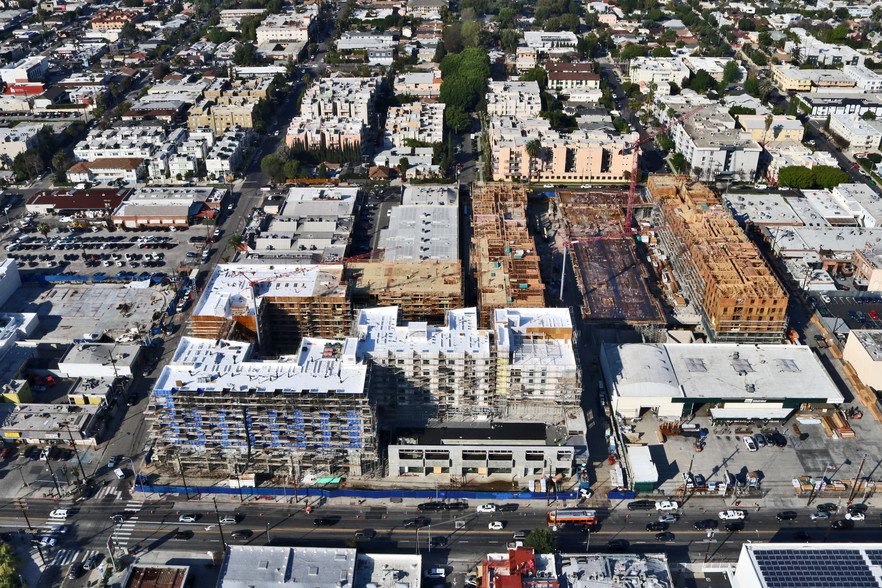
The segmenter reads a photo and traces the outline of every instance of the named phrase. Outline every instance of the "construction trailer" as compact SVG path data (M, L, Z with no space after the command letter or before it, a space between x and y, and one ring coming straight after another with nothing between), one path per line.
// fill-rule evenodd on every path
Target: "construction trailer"
M527 229L527 189L523 186L499 183L475 184L472 194L473 216L473 233L470 258L478 286L478 303L481 325L487 329L492 325L494 311L500 308L545 307L545 287L541 279L539 259L534 242Z
M757 248L747 237L718 197L707 187L686 177L666 175L652 175L648 183L648 192L655 203L654 225L667 227L658 232L660 248L665 252L684 294L699 310L704 328L712 342L746 343L777 343L782 341L786 332L788 295Z

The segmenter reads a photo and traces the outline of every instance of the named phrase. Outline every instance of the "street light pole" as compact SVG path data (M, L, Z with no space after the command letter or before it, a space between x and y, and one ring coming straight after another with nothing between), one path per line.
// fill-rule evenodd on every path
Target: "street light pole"
M213 503L216 516L216 519L221 541L224 551L226 550L226 545L221 523L219 514L216 502L216 498L212 498Z
M79 452L71 432L70 429L70 422L63 422L64 426L67 432L76 457L78 462L79 470L85 484L86 478L86 474L82 464Z
M188 487L187 485L183 467L180 459L180 455L177 453L175 453L178 462L181 474L183 484L185 491L186 500L190 500Z
M53 480L59 499L61 498L62 494L59 487L57 479L53 470L52 470L49 458L47 455L46 464L48 469Z

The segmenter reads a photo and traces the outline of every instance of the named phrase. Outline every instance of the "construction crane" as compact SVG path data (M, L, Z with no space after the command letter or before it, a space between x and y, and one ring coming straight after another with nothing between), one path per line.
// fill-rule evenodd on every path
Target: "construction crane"
M565 269L568 247L572 244L602 240L623 238L660 230L667 227L652 227L636 230L632 229L634 203L636 188L637 173L639 168L638 159L640 147L653 139L657 136L692 116L708 105L700 105L686 112L667 124L650 132L629 146L627 146L619 153L623 155L632 154L632 164L624 225L624 232L610 235L597 235L576 240L568 240L555 250L564 249L562 264L560 291L560 300L563 301Z

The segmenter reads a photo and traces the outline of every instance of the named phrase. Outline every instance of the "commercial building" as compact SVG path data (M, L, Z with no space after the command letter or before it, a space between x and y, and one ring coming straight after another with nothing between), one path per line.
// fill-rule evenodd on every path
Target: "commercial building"
M260 231L248 244L248 258L252 260L282 260L300 264L323 263L338 263L343 259L353 222L353 212L359 189L355 187L322 186L310 188L291 188L279 212L273 216L265 230Z
M371 366L371 396L378 408L381 425L409 426L425 424L429 418L447 422L486 420L565 421L572 434L584 434L584 422L567 412L578 404L581 386L572 341L572 324L567 309L500 309L495 312L492 331L480 329L475 308L449 311L446 326L429 326L421 321L399 325L397 307L362 309L352 332L359 338L358 356Z
M666 95L670 93L670 83L680 86L690 77L690 71L680 58L674 57L667 58L655 57L637 57L631 60L629 71L631 82L649 88L654 85L656 94L661 95Z
M793 65L772 65L772 77L777 87L783 92L810 92L827 91L835 89L854 89L856 85L855 79L840 70L830 69L802 69Z
M504 588L512 586L527 586L531 588L560 588L560 583L556 573L554 554L536 554L532 547L517 547L501 553L488 553L476 567L478 585L484 588Z
M44 56L31 56L16 62L3 65L0 69L0 79L6 84L26 83L44 79L49 70L48 61Z
M62 189L42 190L37 192L26 201L26 211L41 214L76 214L86 217L105 216L117 208L131 191L127 188L105 189Z
M850 329L843 352L843 359L851 368L863 384L877 390L882 389L882 331L859 329ZM882 269L879 268L877 255L873 279L870 283L878 288L882 275Z
M116 226L135 228L140 226L155 227L165 227L169 226L186 227L194 220L201 217L213 218L217 214L228 191L222 188L200 187L156 187L138 188L131 191L124 200L112 213L111 220Z
M437 475L447 475L451 481L460 481L465 484L471 481L499 479L526 481L530 478L561 475L568 478L572 475L576 450L575 446L561 446L558 428L537 422L495 422L491 423L455 422L408 431L400 431L388 448L388 474L391 478Z
M788 296L754 244L750 242L718 198L704 185L676 177L655 175L649 178L648 191L656 206L654 225L669 227L659 232L660 247L670 259L674 275L687 298L699 308L704 328L713 342L780 342L783 338L787 323L786 311Z
M412 262L445 263L459 260L459 227L458 186L444 186L418 185L405 188L400 206L392 208L388 226L380 232L379 248L384 250L384 260L388 262Z
M630 173L632 165L631 155L624 153L626 146L637 139L637 134L615 135L603 130L578 130L568 133L553 130L547 120L538 118L528 119L518 119L511 117L490 117L489 139L492 156L492 180L508 182L529 179L535 182L612 182L625 181L626 173ZM532 158L528 146L535 141L541 147L538 156Z
M285 352L296 349L301 338L308 337L334 338L346 336L350 330L351 315L347 284L343 279L343 265L218 264L207 281L202 295L191 313L190 327L194 336L212 339L236 337L256 342L265 356L270 349Z
M356 359L356 339L332 340L304 338L297 353L274 360L256 360L252 358L252 346L246 343L183 337L172 359L157 378L151 397L151 435L154 441L154 455L167 464L179 464L183 469L234 476L244 472L268 475L287 475L299 480L304 470L328 474L346 469L348 475L357 476L375 469L377 460L376 426L374 412L365 390L367 366Z
M703 180L708 181L720 178L729 178L738 181L753 181L756 176L759 159L762 148L752 137L752 132L745 132L736 129L735 120L723 107L706 107L672 128L671 135L677 151L684 155L685 159L693 173ZM675 115L686 111L687 105L674 107Z
M737 115L737 121L739 126L750 133L752 140L763 145L775 141L792 141L801 142L804 134L803 124L794 116L773 116L770 127L766 130L766 117L759 115Z
M848 149L854 152L877 151L882 141L882 121L870 120L864 120L856 115L835 113L830 116L829 130L840 137L848 143Z
M79 342L73 344L58 363L58 371L66 377L75 378L101 378L105 379L126 378L133 378L136 365L141 361L141 346L112 343L88 342Z
M856 81L856 86L867 93L877 93L882 92L882 76L862 65L844 65L842 71Z
M38 135L43 125L28 124L26 123L11 127L6 127L0 128L0 162L5 158L11 163L18 154L30 149L36 145Z
M606 344L601 348L600 359L614 414L626 419L641 417L645 411L651 411L659 420L686 420L705 405L711 417L716 420L785 420L806 404L842 404L844 398L810 347L797 345L721 344L682 343L662 344L639 343L622 345Z
M488 115L493 116L523 118L537 117L542 109L540 90L538 83L534 81L520 82L513 82L505 81L501 82L491 81L488 85L488 91L485 97Z
M0 402L0 437L6 440L17 440L27 443L48 443L67 442L72 437L77 445L94 446L104 427L103 419L99 419L99 413L103 412L99 406L90 405L21 403Z
M882 560L882 544L866 542L862 543L846 543L826 542L821 544L744 542L741 547L741 552L732 577L732 585L738 588L776 588L794 585L799 586L817 586L830 585L869 588L882 588L879 570Z
M473 215L473 232L470 257L478 284L478 306L480 313L480 324L486 328L491 327L495 310L499 308L540 308L545 306L545 286L542 281L539 266L539 259L533 240L528 231L526 213L527 195L525 187L498 183L475 185L472 195Z
M675 586L665 553L642 553L638 554L618 553L565 553L559 555L560 563L558 579L560 588L592 588L633 587L674 588ZM593 579L586 586L585 578Z
M445 104L440 103L414 102L402 106L389 108L386 120L385 133L385 141L398 148L405 147L409 142L414 141L433 144L443 142Z
M124 578L120 584L121 588L183 588L187 585L190 574L189 566L167 565L147 565L136 563L128 567Z
M566 49L575 48L579 40L574 33L569 31L554 32L534 31L526 31L524 34L524 41L528 47L539 52L547 53L562 48Z

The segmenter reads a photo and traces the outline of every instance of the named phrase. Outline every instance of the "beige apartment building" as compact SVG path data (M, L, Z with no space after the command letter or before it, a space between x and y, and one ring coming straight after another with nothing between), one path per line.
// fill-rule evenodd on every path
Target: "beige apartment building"
M631 171L632 157L623 153L625 146L637 140L637 134L633 133L623 136L612 135L604 131L592 131L580 130L570 133L562 133L552 130L547 120L541 119L516 120L510 117L491 117L489 135L492 158L492 181L530 180L537 182L617 182L626 180L626 173ZM541 151L537 157L531 159L527 146L534 141L538 142Z
M772 141L783 141L787 140L801 142L804 134L804 128L801 122L793 116L773 116L771 126L766 130L766 116L758 115L739 115L737 119L739 126L751 133L751 139L756 142L762 144Z
M188 127L191 131L203 127L213 128L215 135L221 135L228 129L236 126L246 129L253 129L254 117L257 103L246 99L241 99L237 102L226 104L217 104L209 100L205 100L192 107L188 119Z

